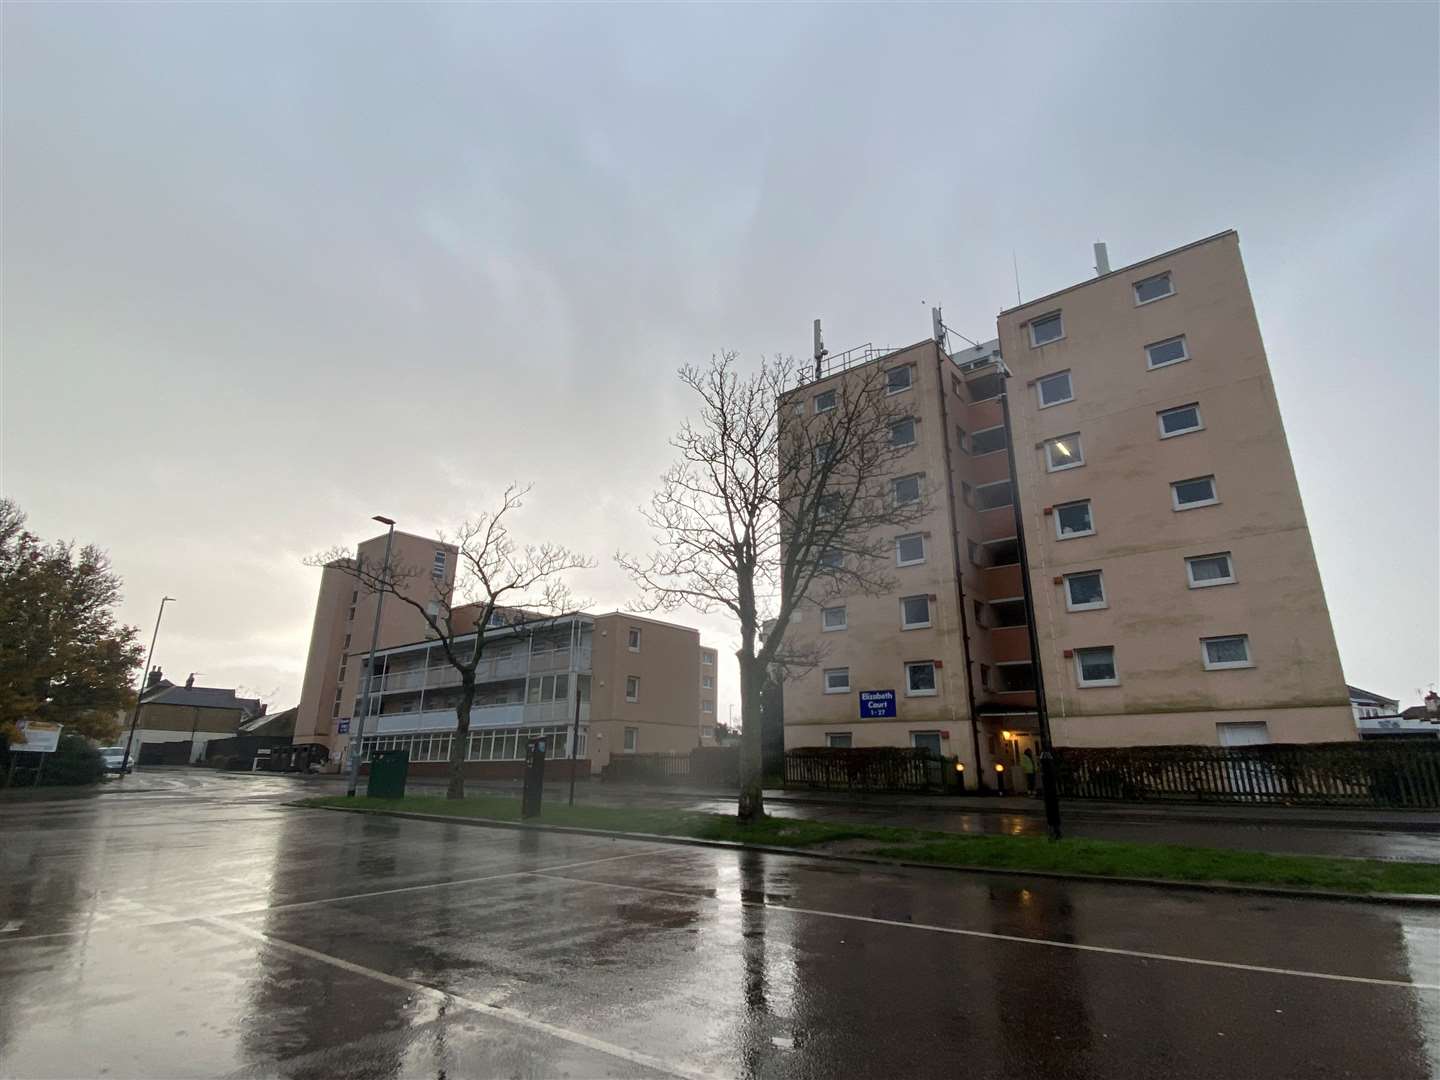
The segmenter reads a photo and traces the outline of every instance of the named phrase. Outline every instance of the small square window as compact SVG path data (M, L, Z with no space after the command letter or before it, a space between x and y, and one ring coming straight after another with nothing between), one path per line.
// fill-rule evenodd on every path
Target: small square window
M830 748L843 748L847 749L852 747L852 735L848 732L843 733L826 733L826 745Z
M849 670L847 666L842 668L826 669L824 673L824 693L833 694L849 693L850 687Z
M1118 685L1119 681L1115 660L1115 651L1113 646L1105 646L1075 649L1075 656L1078 684L1082 687L1107 686Z
M834 453L834 444L831 442L818 443L814 448L814 462L817 466L826 464L831 461Z
M1083 500L1054 506L1054 515L1058 540L1090 535L1095 532L1090 500Z
M1064 371L1038 379L1036 383L1040 409L1068 402L1073 400L1073 390L1070 371Z
M935 665L933 661L905 663L906 676L907 696L935 696L937 692Z
M1230 552L1212 554L1185 558L1189 588L1200 588L1234 583L1236 579Z
M834 410L838 403L838 390L830 389L814 396L814 412L818 414Z
M931 626L930 604L928 594L901 598L900 602L902 619L902 630L922 628Z
M887 394L896 394L910 389L912 385L913 370L908 364L888 370L886 374Z
M1072 433L1047 440L1044 445L1047 471L1052 472L1078 467L1085 463L1079 433Z
M1211 505L1219 502L1213 475L1171 483L1173 509L1182 510Z
M821 519L831 519L836 517L843 511L844 497L840 492L826 492L819 497L817 508Z
M837 549L824 549L817 557L817 567L822 570L842 568L843 563L843 554Z
M847 608L842 604L841 606L822 608L822 630L826 632L845 630L847 626Z
M709 714L714 712L714 702L707 700L702 703L702 712Z
M890 446L895 447L906 447L914 445L916 441L916 424L913 417L908 417L891 424L889 428L890 436Z
M1185 337L1181 335L1145 346L1148 368L1155 369L1188 360L1189 356Z
M1134 283L1133 287L1137 306L1152 302L1175 294L1170 273L1166 272L1161 274L1155 275Z
M898 567L917 564L925 562L925 547L923 535L918 533L899 536L896 540L896 558Z
M702 689L714 689L714 676L707 675L702 677Z
M635 676L628 676L626 680L625 689L625 698L627 702L637 702L639 693L640 679Z
M925 474L912 474L907 476L899 477L893 481L894 500L897 505L904 505L919 502L922 495L922 488L921 483Z
M1064 336L1062 317L1061 312L1055 312L1031 321L1029 327L1032 348L1037 347L1059 339Z
M975 432L971 438L971 451L976 457L1004 450L1008 444L1003 425Z
M955 429L958 449L963 453L970 453L969 439L967 433L964 428L957 425Z
M710 650L702 650L701 654L702 664L709 666L713 666L715 662L715 653Z
M1099 570L1065 575L1066 605L1068 611L1080 611L1102 609L1108 606L1103 587L1103 575Z
M628 631L627 643L629 651L636 652L640 652L641 634L641 628L631 627Z
M1248 638L1248 634L1201 638L1204 666L1208 670L1252 667Z
M1157 414L1159 427L1160 438L1164 439L1203 429L1204 425L1197 404L1190 404L1162 411Z

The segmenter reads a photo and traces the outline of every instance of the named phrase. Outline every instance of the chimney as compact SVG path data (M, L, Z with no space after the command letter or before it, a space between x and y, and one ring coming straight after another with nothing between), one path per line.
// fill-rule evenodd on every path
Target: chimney
M1103 276L1111 272L1108 256L1107 245L1103 242L1096 242L1093 247L1095 262L1095 269L1097 276Z
M185 685L186 689L192 688L195 680L195 673L192 672L187 678Z
M154 688L162 681L162 669L157 665L148 672L145 687L147 691Z

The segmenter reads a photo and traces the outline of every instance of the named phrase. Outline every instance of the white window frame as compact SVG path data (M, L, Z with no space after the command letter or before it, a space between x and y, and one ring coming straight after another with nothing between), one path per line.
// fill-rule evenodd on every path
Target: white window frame
M1027 332L1031 348L1039 348L1066 338L1062 309L1058 309L1030 319L1027 324ZM1045 323L1054 318L1059 321L1060 333L1055 337L1042 342L1036 339L1035 328L1037 324Z
M1103 571L1097 569L1070 573L1064 575L1063 582L1066 610L1072 612L1081 612L1108 608L1108 597L1105 588ZM1088 577L1092 575L1097 576L1100 580L1100 591L1101 595L1099 600L1086 603L1073 603L1070 588L1071 578Z
M1157 412L1157 426L1161 440L1177 437L1205 429L1204 419L1197 402L1165 409ZM1196 421L1194 426L1171 431L1167 431L1164 422L1164 417L1186 410L1194 410Z
M913 630L933 627L933 613L931 609L931 602L929 594L914 594L899 598L901 616L900 621L901 630ZM924 621L914 622L907 622L906 601L921 600L925 601L926 617Z
M1147 360L1147 370L1157 370L1187 361L1192 358L1188 350L1188 341L1183 333L1152 342L1145 345L1145 349ZM1163 361L1159 363L1154 363L1151 349L1170 344L1177 341L1181 343L1182 349L1182 355L1173 359Z
M625 701L631 703L635 703L639 701L640 685L640 677L627 674L625 686Z
M439 580L444 578L448 563L448 553L443 549L439 549L435 551L432 563L432 578Z
M981 429L970 433L971 455L976 458L983 457L1008 450L1008 440L1002 441L1001 445L994 449L986 450L976 449L975 438L993 431L1003 431L1004 425L998 424L985 429Z
M1144 306L1175 295L1176 292L1171 271L1167 270L1132 282L1132 292L1135 302L1135 306ZM1141 286L1161 278L1165 278L1170 289L1166 293L1144 300L1140 298L1139 291Z
M1077 686L1084 688L1118 686L1120 682L1118 660L1114 646L1093 646L1074 649L1074 662ZM1112 666L1115 673L1113 678L1089 680L1085 678L1082 660L1082 653L1108 648L1111 653Z
M964 428L957 424L955 428L958 449L962 454L970 455L969 438L968 434Z
M822 684L824 693L828 695L848 694L852 691L848 666L822 670ZM844 681L843 687L832 685L832 675L843 675Z
M901 364L887 369L885 373L886 379L886 397L912 390L914 383L914 366L910 364ZM891 382L891 375L895 372L902 370L906 371L906 386L895 388Z
M1043 444L1043 448L1046 470L1051 473L1081 467L1085 464L1083 445L1080 433L1074 432L1046 439ZM1074 460L1056 465L1051 457L1051 447L1059 443L1073 440L1075 452Z
M1092 500L1088 499L1080 499L1058 504L1052 507L1057 540L1063 541L1088 536L1095 534L1095 515ZM1089 512L1090 529L1084 531L1063 532L1061 525L1061 510L1074 506L1086 505Z
M813 400L814 404L814 413L818 415L826 412L833 411L838 407L838 389L832 387L832 389L820 392L815 395ZM827 396L831 398L831 403L827 406L822 407L821 402Z
M847 732L825 732L826 748L853 748L853 733ZM841 746L837 746L832 740L837 738L846 740L846 745Z
M1038 409L1046 409L1074 401L1073 373L1070 368L1038 378L1036 382L1036 388ZM1064 376L1067 383L1067 396L1062 399L1046 402L1044 392L1044 384Z
M635 627L629 627L627 631L627 645L628 651L636 653L641 652L641 628Z
M1200 639L1202 662L1205 670L1209 671L1253 668L1255 665L1248 634L1209 635ZM1245 648L1245 659L1241 661L1211 661L1208 646L1211 642L1241 640Z
M904 506L922 502L924 498L924 492L923 488L925 477L925 473L910 473L892 479L892 496L896 506ZM915 498L901 500L898 486L903 482L911 480L915 481L916 494Z
M638 752L639 728L632 726L628 726L623 729L622 740L622 753L632 754Z
M714 677L711 675L702 675L702 689L714 689Z
M821 608L821 626L822 632L838 632L848 629L848 612L846 604L826 607ZM840 621L838 625L830 625L827 621L827 614L838 611L840 614Z
M939 676L933 660L922 661L904 662L905 684L905 697L924 697L937 696L939 691ZM930 666L934 688L917 690L911 689L910 669Z
M918 426L917 419L913 416L906 416L894 422L889 425L891 448L906 448L915 446L918 441ZM910 439L906 442L895 442L895 429L904 424L910 424Z
M895 542L895 549L896 565L902 567L923 564L926 560L926 547L924 533L908 533L897 536ZM901 542L915 538L920 541L921 553L919 558L910 560L903 559L901 552Z
M715 710L715 703L709 699L702 702L702 713L713 714Z
M1237 583L1233 554L1228 551L1202 555L1186 557L1185 562L1188 587L1192 589L1206 588ZM1197 580L1193 571L1195 562L1220 558L1225 558L1229 572L1227 577L1202 580Z
M714 666L715 658L715 653L711 650L701 650L701 661L703 666Z
M1188 478L1178 481L1171 482L1172 502L1172 508L1178 512L1219 504L1218 487L1213 473L1201 476ZM1210 483L1211 496L1207 499L1181 503L1178 494L1178 485L1198 482L1207 479Z

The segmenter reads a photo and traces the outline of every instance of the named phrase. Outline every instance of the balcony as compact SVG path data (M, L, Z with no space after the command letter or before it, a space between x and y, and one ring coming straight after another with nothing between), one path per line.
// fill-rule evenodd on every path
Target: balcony
M516 703L476 707L471 709L471 730L565 724L574 723L574 702L560 701L529 704ZM381 734L422 731L445 731L454 729L456 720L455 709L444 709L384 714L371 717L366 725L366 734ZM590 704L582 701L580 708L580 720L583 725L589 722Z
M1013 692L996 692L988 695L988 703L1008 709L1032 711L1037 707L1035 691L1015 691Z
M971 431L982 430L1003 424L1003 412L999 399L992 399L983 402L973 403L968 406L968 417Z
M981 542L1016 536L1016 532L1013 506L1008 505L1003 507L978 512Z
M999 664L1031 660L1027 626L1011 627L992 627L989 632L994 663Z
M1004 452L997 452L976 457L972 460L971 479L976 486L1009 479L1009 454Z
M985 593L985 599L997 599L1021 596L1023 591L1019 564L987 567L982 570L982 577Z
M523 653L504 657L482 658L476 669L476 682L481 683L523 678L527 675L571 670L571 651L566 649L528 655ZM446 662L426 669L415 669L391 673L385 677L376 676L372 683L372 692L386 693L459 686L461 681L459 672ZM586 647L576 654L577 667L572 670L589 672L592 660L592 651Z

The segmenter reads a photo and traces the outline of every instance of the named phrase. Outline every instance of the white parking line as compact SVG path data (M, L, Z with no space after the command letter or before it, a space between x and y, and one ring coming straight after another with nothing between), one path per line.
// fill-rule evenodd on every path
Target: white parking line
M895 920L845 913L790 906L776 903L739 899L734 902L742 906L820 917L1029 945L1243 971L1342 982L1389 986L1421 990L1440 990L1440 984L1422 983L1274 967L1069 942ZM724 903L732 902L717 896L622 883L573 878L544 871L536 871L533 875L595 886L640 891L688 899Z
M471 999L424 984L350 962L323 952L289 942L221 917L207 916L196 921L209 924L225 933L242 936L262 942L269 946L413 993L422 995L442 1004L455 1005L518 1027L545 1034L638 1066L690 1080L711 1080L711 1074L657 1058L643 1052L609 1042L538 1019L489 999Z

